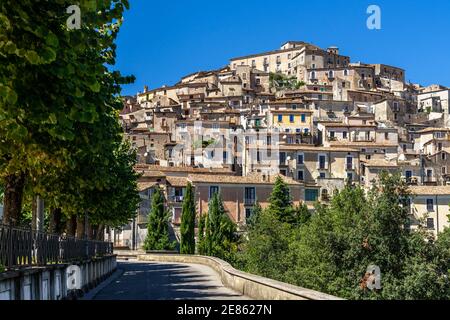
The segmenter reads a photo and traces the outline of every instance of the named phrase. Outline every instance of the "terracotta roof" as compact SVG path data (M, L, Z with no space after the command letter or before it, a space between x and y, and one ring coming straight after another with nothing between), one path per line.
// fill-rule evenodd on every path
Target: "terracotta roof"
M361 161L368 167L390 167L388 168L398 167L398 164L390 162L386 160L380 159L370 159L372 160L367 160Z
M417 133L429 133L434 132L438 131L436 132L441 132L445 131L446 132L450 132L450 129L446 128L435 128L429 127L431 128L426 128L422 130L416 131L414 132Z
M332 147L347 146L357 148L398 148L398 144L388 144L372 142L361 142L341 141L334 141L329 143Z
M360 150L350 148L342 147L325 147L321 146L303 145L280 145L278 146L280 150L301 151L315 151L322 152L320 151L327 152L357 152Z
M277 176L266 176L265 180L262 174L254 174L247 176L240 176L218 175L198 175L192 174L188 176L188 179L194 183L206 183L229 184L244 184L248 185L255 184L271 185L276 181ZM287 177L281 176L285 182L289 185L301 185L300 183L292 179Z
M137 183L138 189L138 191L141 192L153 187L158 184L155 182L139 182Z
M410 189L411 192L416 195L449 195L450 197L450 186L411 186Z
M160 171L144 171L142 177L164 177L167 175Z
M343 127L348 128L352 127L365 128L375 128L378 126L374 124L352 124L338 123L334 123L328 122L326 123L321 123L323 126L328 127Z
M188 182L186 177L182 177L168 176L166 179L168 183L169 184L173 187L185 187L187 186Z
M279 110L271 109L270 112L273 113L288 113L286 114L293 113L314 113L314 111L308 109L304 109L288 110Z
M264 150L267 146L268 150L273 150L290 151L318 151L329 152L327 151L334 152L359 152L359 150L353 148L343 147L328 147L308 145L295 144L291 145L285 144L281 144L279 145L270 147L265 145L259 146L261 145L249 145L248 148L251 149L259 149Z
M142 165L136 165L135 168L136 171L158 171L162 173L173 172L195 173L224 174L235 174L229 169L211 168L204 168L182 167L167 167L155 165L144 165L140 164Z

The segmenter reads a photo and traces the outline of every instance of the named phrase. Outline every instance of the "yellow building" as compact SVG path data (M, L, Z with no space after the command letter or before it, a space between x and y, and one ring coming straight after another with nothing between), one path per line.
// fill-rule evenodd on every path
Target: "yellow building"
M280 132L293 133L306 133L310 134L313 129L313 124L312 117L313 111L305 109L278 110L271 109L268 115L269 119L269 124L272 129L278 128Z

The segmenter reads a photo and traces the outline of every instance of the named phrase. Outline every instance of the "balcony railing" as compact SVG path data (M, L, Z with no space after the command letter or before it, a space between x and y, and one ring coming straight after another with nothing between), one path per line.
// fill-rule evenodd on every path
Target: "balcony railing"
M170 199L171 202L179 203L183 202L184 197L182 196L172 196Z
M113 244L108 242L86 240L73 237L54 235L27 229L14 228L9 226L0 225L0 264L7 269L36 266L44 266L65 263L69 263L73 261L88 259L113 253Z

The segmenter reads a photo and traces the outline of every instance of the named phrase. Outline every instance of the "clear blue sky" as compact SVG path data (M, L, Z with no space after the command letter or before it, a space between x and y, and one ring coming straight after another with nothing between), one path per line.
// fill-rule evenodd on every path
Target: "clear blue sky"
M425 85L435 83L450 86L450 0L411 1L401 0L333 0L317 1L290 0L266 1L174 0L170 1L130 0L131 8L125 15L125 20L119 35L116 67L124 74L133 74L137 78L135 83L124 87L123 94L134 95L146 85L152 88L176 83L182 76L201 70L215 69L227 65L230 58L276 49L287 40L306 41L325 48L332 45L338 46L343 54L351 57L353 62L382 63L405 68L407 80ZM367 8L370 4L380 5L382 12L382 30L368 30L366 26Z

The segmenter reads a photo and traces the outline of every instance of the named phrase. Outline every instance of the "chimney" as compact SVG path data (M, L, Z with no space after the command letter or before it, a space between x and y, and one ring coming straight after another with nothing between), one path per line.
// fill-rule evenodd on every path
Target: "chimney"
M144 93L148 92L148 87L146 84L144 87Z

